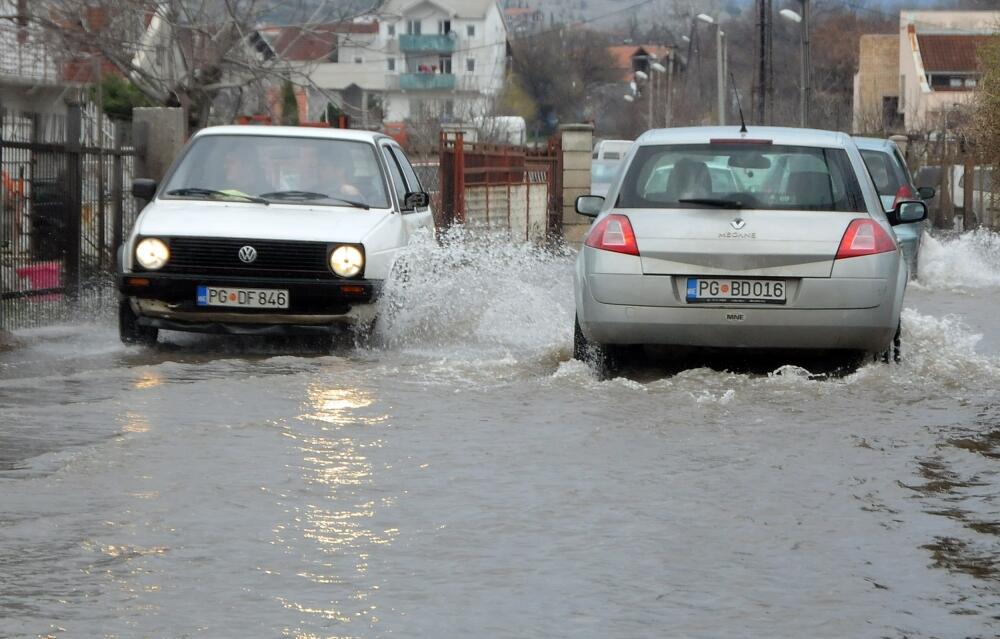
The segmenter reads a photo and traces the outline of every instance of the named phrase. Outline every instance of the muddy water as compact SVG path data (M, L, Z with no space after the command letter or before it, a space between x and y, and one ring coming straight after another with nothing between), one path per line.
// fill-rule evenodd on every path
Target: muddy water
M394 314L374 349L329 354L302 352L306 345L169 334L155 351L122 348L109 322L96 322L23 334L28 347L0 358L0 636L131 637L233 636L346 637L418 636L711 637L920 637L995 636L1000 622L1000 563L997 500L1000 495L1000 344L994 326L1000 307L1000 255L994 235L929 238L919 281L910 288L903 320L904 361L834 378L779 364L763 373L693 368L674 375L654 359L628 369L624 377L601 382L569 357L572 319L571 256L459 235L444 247L415 253L407 282L392 285L385 312Z

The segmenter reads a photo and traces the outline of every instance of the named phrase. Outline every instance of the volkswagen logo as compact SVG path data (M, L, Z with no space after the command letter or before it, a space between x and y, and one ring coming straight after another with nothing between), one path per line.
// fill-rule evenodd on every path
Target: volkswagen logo
M740 230L745 226L746 222L742 218L738 217L730 222L731 226L736 230Z
M249 245L245 245L239 249L238 256L241 261L248 264L253 263L257 258L257 252L255 248Z

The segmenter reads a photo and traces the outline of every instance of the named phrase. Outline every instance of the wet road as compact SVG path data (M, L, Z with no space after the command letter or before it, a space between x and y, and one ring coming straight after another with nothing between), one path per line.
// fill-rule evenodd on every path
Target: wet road
M495 242L459 241L418 261L413 282L396 294L405 309L381 335L380 347L330 355L301 352L304 345L169 334L154 352L121 347L109 321L22 333L27 347L0 356L0 636L7 637L681 637L991 637L1000 633L1000 427L999 240L983 234L929 243L903 319L904 363L870 366L846 377L824 378L788 365L765 375L696 368L672 376L650 361L602 383L571 360L570 258Z

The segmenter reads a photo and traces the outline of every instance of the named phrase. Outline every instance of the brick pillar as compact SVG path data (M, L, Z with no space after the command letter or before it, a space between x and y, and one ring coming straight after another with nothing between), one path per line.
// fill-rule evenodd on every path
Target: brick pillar
M575 201L577 196L590 194L591 184L591 161L593 145L593 124L569 124L560 126L563 177L562 175L562 195L563 209L562 214L563 236L568 244L578 246L582 244L583 238L593 219L575 213Z

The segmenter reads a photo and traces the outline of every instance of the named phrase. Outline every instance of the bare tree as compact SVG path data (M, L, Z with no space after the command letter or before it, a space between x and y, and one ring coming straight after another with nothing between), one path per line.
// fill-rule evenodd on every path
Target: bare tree
M85 60L98 59L108 62L156 104L184 107L192 126L198 128L208 122L212 106L224 95L234 105L244 104L250 98L259 101L265 99L267 86L280 86L283 81L309 86L308 70L284 63L256 29L274 16L276 3L263 0L46 0L32 5L30 21L64 52L68 59ZM308 37L310 26L334 16L341 21L357 15L358 9L329 0L315 0L309 7L303 2L299 7L301 37ZM288 2L281 7L289 17ZM362 12L372 12L376 7L370 6Z

